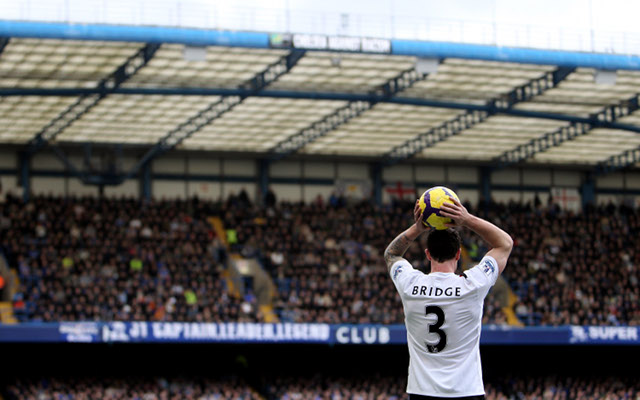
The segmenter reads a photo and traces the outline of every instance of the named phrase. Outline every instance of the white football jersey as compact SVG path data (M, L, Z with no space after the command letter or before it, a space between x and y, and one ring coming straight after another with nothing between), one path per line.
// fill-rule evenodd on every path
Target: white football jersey
M459 275L452 273L437 272L426 274L414 269L410 263L404 259L395 262L390 269L390 274L403 303L410 360L407 393L440 397L458 397L483 395L484 391L479 346L484 298L499 276L497 261L489 256L485 256L479 264Z

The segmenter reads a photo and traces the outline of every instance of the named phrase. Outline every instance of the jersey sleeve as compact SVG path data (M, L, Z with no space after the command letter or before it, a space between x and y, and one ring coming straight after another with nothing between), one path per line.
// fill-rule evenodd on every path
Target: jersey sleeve
M490 289L495 283L499 275L499 271L497 262L493 257L486 255L480 262L479 264L464 272L468 278L479 291L482 298L484 298Z
M395 286L398 292L402 294L404 291L405 287L409 285L413 281L412 277L416 276L421 274L421 272L413 268L411 264L405 259L402 259L397 261L391 266L390 271L390 275Z

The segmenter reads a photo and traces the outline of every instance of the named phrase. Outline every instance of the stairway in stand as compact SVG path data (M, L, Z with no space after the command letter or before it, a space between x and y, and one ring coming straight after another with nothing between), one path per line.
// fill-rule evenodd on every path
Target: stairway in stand
M242 276L236 267L242 260L244 266L253 278L255 289L260 289L255 291L263 294L257 296L259 313L263 316L264 322L271 323L277 323L279 320L273 308L272 300L275 296L275 285L272 280L270 275L261 266L257 259L245 259L239 254L231 253L229 244L227 238L227 232L222 221L219 217L209 217L207 220L214 230L217 236L225 246L229 256L227 267L223 273L228 290L231 295L237 298L241 298L244 293L244 288L242 284Z
M13 312L13 308L11 303L9 302L0 302L0 323L5 324L15 324L18 322Z

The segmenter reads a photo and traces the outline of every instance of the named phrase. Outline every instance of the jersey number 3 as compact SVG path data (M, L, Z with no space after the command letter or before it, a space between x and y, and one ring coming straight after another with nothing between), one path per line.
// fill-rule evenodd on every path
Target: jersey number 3
M427 350L431 353L439 353L445 348L447 341L446 333L442 330L440 328L445 321L445 315L443 311L440 307L431 305L426 307L426 315L435 314L437 318L434 324L430 324L428 329L429 333L436 333L439 337L439 341L434 344L426 343Z

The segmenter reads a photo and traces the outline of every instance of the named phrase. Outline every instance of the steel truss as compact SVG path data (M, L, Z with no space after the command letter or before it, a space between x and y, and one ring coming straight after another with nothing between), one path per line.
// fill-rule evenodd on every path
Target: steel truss
M187 121L169 132L152 147L145 154L131 171L121 178L123 181L135 175L148 163L154 158L171 150L227 112L231 110L251 95L259 92L277 79L291 70L304 55L304 51L294 50L257 74L243 85L249 92L239 96L235 95L225 96L198 113Z
M628 167L636 165L640 163L640 146L636 147L619 154L610 157L596 166L595 174L596 176L610 173L622 170Z
M146 45L129 58L111 74L98 82L94 93L81 95L78 100L68 107L37 133L29 142L27 146L29 154L33 154L52 141L68 127L87 113L101 101L105 97L116 89L150 61L160 46L159 44L151 43Z
M489 112L483 111L470 110L459 115L454 119L446 121L440 125L407 141L401 145L395 147L384 156L383 164L389 166L414 156L423 150L449 138L483 121L489 116Z
M428 131L395 147L384 156L384 164L392 165L414 156L426 148L457 134L485 120L488 116L509 111L518 103L528 100L556 86L576 69L560 67L555 70L545 73L542 77L535 78L505 94L489 102L484 111L467 109L467 112Z
M615 129L621 129L625 126L630 130L635 127L635 131L640 133L638 127L623 125L616 125L617 120L634 112L639 108L639 93L632 97L617 104L609 105L605 107L597 113L593 114L586 122L572 122L568 125L560 128L541 137L533 139L529 142L506 152L495 159L498 161L498 168L504 168L521 162L531 158L536 154L547 150L552 147L557 146L566 141L572 140L579 136L586 135L593 129L597 127L609 127Z
M274 161L279 160L297 151L321 137L343 125L370 109L378 102L374 100L370 101L356 100L350 102L345 106L338 109L333 113L303 129L277 144L273 148L269 150L270 155L269 160ZM402 72L397 76L392 78L383 84L376 91L381 98L390 99L399 92L410 87L415 83L426 79L427 74L422 74L412 68Z

